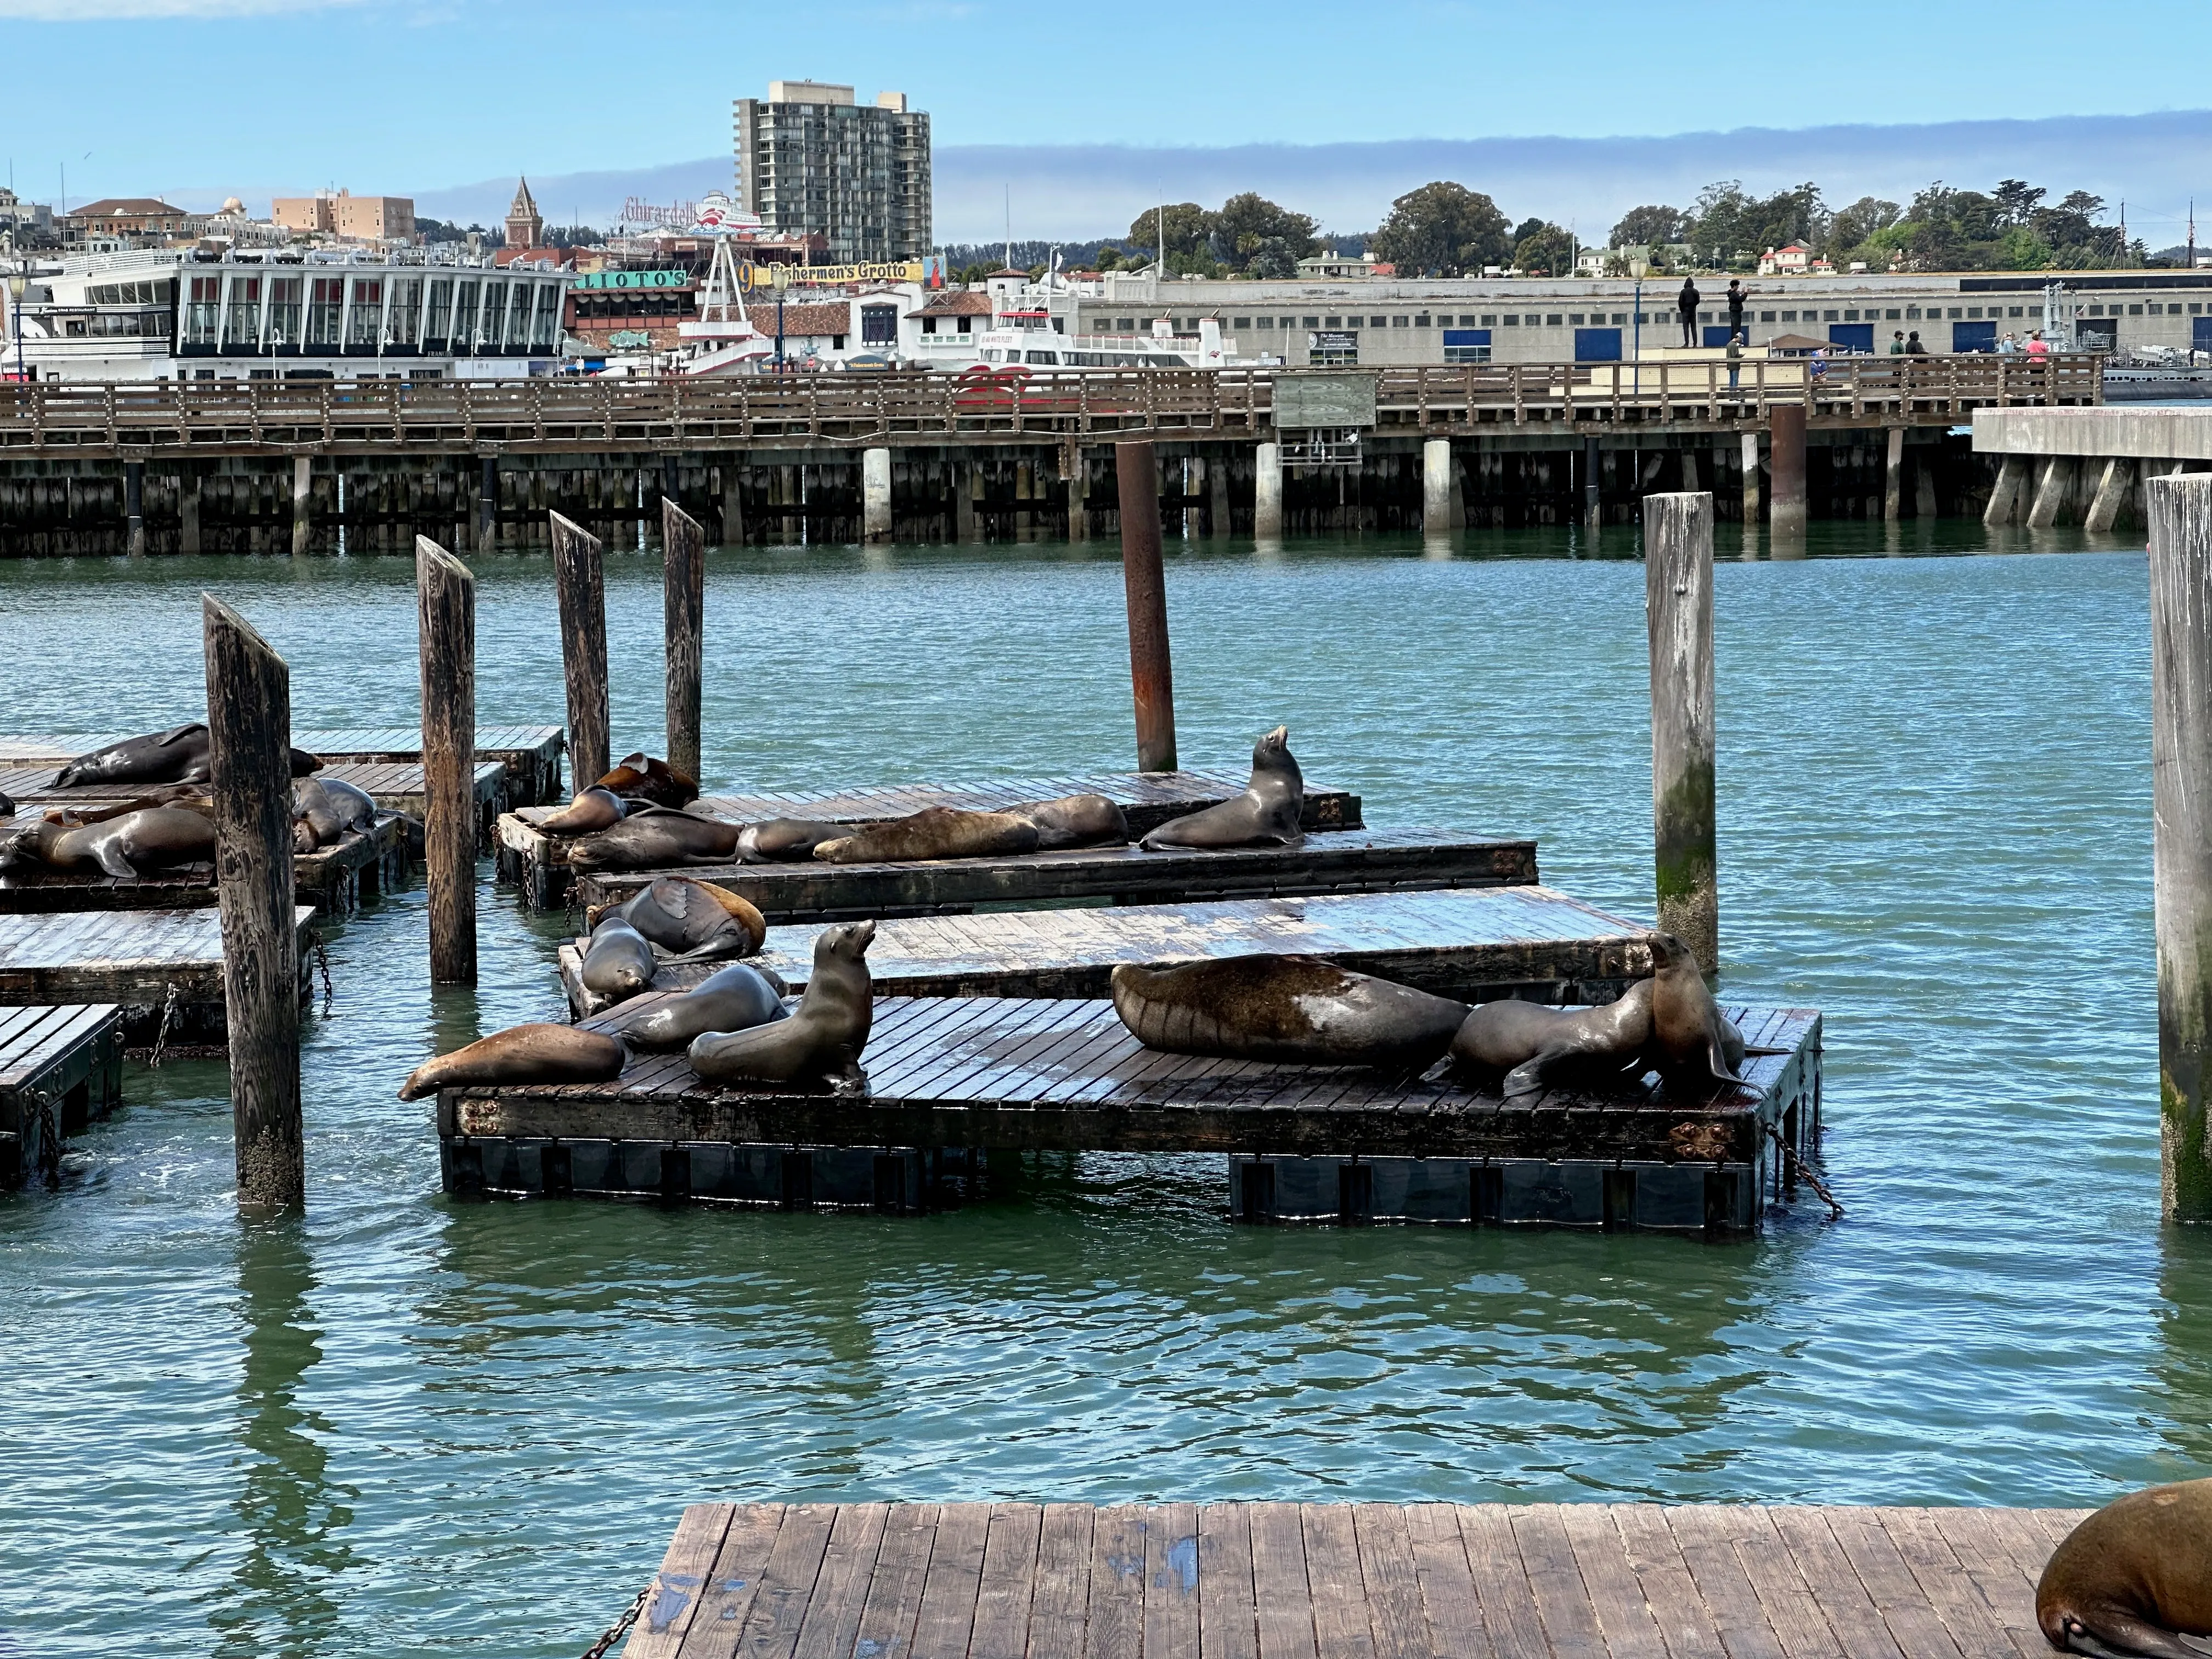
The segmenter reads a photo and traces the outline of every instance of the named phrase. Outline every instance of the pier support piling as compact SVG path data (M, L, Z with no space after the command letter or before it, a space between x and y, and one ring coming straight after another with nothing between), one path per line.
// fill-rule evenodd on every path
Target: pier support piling
M611 764L602 543L567 518L553 513L550 527L567 698L568 744L574 787L580 789L606 774Z
M732 455L726 459L720 470L720 544L726 547L742 545L744 538L742 483L745 467L738 457Z
M1422 451L1423 528L1425 536L1435 537L1447 534L1450 527L1452 454L1449 440L1437 439L1425 441ZM1279 465L1277 469L1278 501L1277 512L1279 521Z
M1741 481L1742 520L1747 527L1757 526L1761 515L1760 456L1759 436L1754 430L1742 433L1740 439L1741 477Z
M294 457L291 495L291 553L294 557L305 556L310 550L312 524L312 457L302 455Z
M1115 444L1121 531L1139 770L1166 773L1177 769L1171 666L1162 556L1162 526L1154 447L1149 441Z
M478 509L477 546L480 553L489 554L496 549L496 518L498 505L498 479L496 458L486 456L482 459Z
M1087 541L1091 537L1088 501L1089 488L1088 465L1081 448L1073 448L1063 455L1067 506L1068 536L1071 542Z
M2212 1223L2212 1142L2208 1142L2208 1062L2212 1062L2212 473L2147 481L2154 711L2154 834L2163 1215L2168 1222Z
M437 983L471 985L477 982L476 866L480 823L475 793L475 613L473 575L464 563L428 538L416 537L425 840L431 979Z
M1984 513L1984 525L1988 527L2008 526L2017 520L2020 499L2025 491L2028 477L2028 457L2018 454L2004 455L1990 497Z
M1228 463L1225 453L1218 451L1204 459L1208 498L1206 534L1210 538L1225 538L1231 533L1231 520Z
M2072 492L2075 463L2071 457L2052 457L2044 459L2027 521L2028 529L2047 529L2054 525Z
M1659 926L1686 942L1707 975L1718 971L1712 562L1713 507L1711 495L1702 493L1648 495L1644 504L1651 710L1657 916Z
M1899 522L1902 518L1905 465L1905 429L1901 427L1893 427L1887 432L1887 446L1884 502L1884 518L1887 522Z
M1770 419L1771 473L1769 519L1771 530L1778 535L1803 536L1808 522L1807 482L1807 410L1804 405L1784 404L1773 406Z
M199 475L191 465L179 469L176 479L179 525L179 553L187 556L196 556L204 551L200 524Z
M665 685L667 761L696 780L700 776L702 738L701 723L703 647L703 530L674 502L664 501L662 516L665 566Z
M1595 535L1601 530L1602 518L1600 442L1595 434L1584 434L1583 465L1583 526L1589 534Z
M863 516L863 540L869 543L890 542L892 532L891 453L888 447L870 447L864 452L862 465Z
M2094 495L2084 520L2084 528L2093 532L2102 533L2112 531L2133 488L2134 463L2127 458L2114 457L2106 459Z
M146 551L143 501L144 463L130 460L125 464L125 502L126 526L126 550L129 556L143 556Z
M961 544L980 544L982 540L980 516L976 507L976 490L980 475L977 465L972 461L955 462L954 514L956 541Z
M1279 444L1266 441L1255 447L1255 537L1262 539L1279 539L1283 532L1283 472Z
M222 951L222 969L238 1206L250 1212L299 1206L304 1201L304 1156L300 1068L300 978L295 923L289 754L290 716L288 665L247 623L211 595L203 595L204 647Z

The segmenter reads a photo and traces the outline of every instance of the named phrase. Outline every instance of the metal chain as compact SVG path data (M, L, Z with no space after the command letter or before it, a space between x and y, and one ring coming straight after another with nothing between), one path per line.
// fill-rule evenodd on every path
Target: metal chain
M166 985L164 1000L155 1039L149 1059L149 1066L157 1069L162 1065L167 1040L178 1018L179 999L179 987L172 981Z
M1816 1194L1831 1210L1830 1221L1841 1220L1847 1212L1834 1196L1819 1173L1813 1168L1810 1160L1802 1156L1795 1156L1796 1172L1810 1185ZM1774 1144L1788 1160L1793 1156L1775 1124L1768 1123L1765 1127Z
M580 1659L602 1659L635 1623L641 1613L652 1592L652 1585L649 1582L637 1595L622 1615L580 1656Z
M62 1155L60 1130L54 1113L52 1096L42 1090L38 1096L40 1141L40 1164L48 1185L52 1187L59 1185Z
M310 936L313 946L314 964L321 977L324 994L325 1013L328 1012L334 1000L334 990L330 960L325 945L319 932L313 932Z

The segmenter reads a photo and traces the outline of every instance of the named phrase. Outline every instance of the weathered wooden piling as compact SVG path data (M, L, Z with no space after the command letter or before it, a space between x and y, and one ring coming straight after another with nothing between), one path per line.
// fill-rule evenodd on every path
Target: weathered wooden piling
M222 967L239 1206L248 1211L296 1206L304 1200L304 1155L300 1076L299 962L295 905L289 755L290 713L288 666L249 624L212 595L204 595L204 646L223 963Z
M495 551L499 494L497 461L495 457L487 456L482 460L477 520L477 550L481 554Z
M1283 532L1283 477L1280 445L1264 441L1255 447L1255 537L1262 539L1279 538Z
M720 544L726 547L742 544L744 538L742 485L745 470L742 455L733 453L726 458L720 470L721 502Z
M574 787L580 789L611 769L611 742L602 542L556 512L550 515L566 688L570 763Z
M475 713L474 577L465 564L428 538L416 538L426 865L428 897L431 976L434 982L470 984L477 981L476 864L479 825L474 788Z
M665 699L667 761L695 779L700 775L703 623L703 532L701 526L672 501L663 500L662 520L665 561Z
M2212 1222L2212 1144L2208 1144L2208 1060L2212 1060L2212 473L2147 479L2153 672L2154 852L2160 1048L2162 1213L2170 1222Z
M1169 772L1177 769L1170 652L1162 562L1162 532L1154 447L1149 441L1115 444L1121 529L1139 770Z
M1601 451L1599 439L1594 433L1584 435L1583 459L1583 522L1585 531L1592 534L1597 534L1602 528L1601 483Z
M1741 434L1741 501L1742 521L1747 527L1755 526L1760 519L1761 504L1759 436L1755 431Z
M1887 432L1885 474L1884 516L1886 521L1895 522L1901 520L1903 502L1905 465L1905 429L1901 427L1892 427Z
M1685 940L1708 975L1718 969L1712 571L1713 501L1709 493L1651 495L1644 502L1652 732L1656 875L1659 925Z
M125 483L127 556L134 557L144 556L146 543L143 503L144 462L130 460L125 464Z
M1778 534L1802 535L1808 520L1807 480L1807 408L1804 404L1777 404L1771 410L1770 423L1771 467L1770 528Z
M290 550L294 557L305 556L310 551L312 527L312 457L306 455L294 457L291 491L291 522Z

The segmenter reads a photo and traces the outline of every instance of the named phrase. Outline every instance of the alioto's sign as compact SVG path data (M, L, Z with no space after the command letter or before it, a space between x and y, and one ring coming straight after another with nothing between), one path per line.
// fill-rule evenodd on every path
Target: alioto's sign
M868 282L922 282L927 273L924 261L909 260L836 265L803 265L743 262L738 267L739 284L747 293L791 287L833 286Z
M689 271L681 270L603 270L580 274L572 283L572 288L578 289L641 289L683 288L691 286L695 279Z

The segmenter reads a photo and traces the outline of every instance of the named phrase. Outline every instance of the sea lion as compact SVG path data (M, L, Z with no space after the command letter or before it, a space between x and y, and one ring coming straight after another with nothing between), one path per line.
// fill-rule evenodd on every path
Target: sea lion
M872 1024L872 985L864 957L877 924L868 921L828 927L817 937L810 981L793 1017L732 1034L706 1034L693 1040L688 1051L690 1063L702 1080L717 1084L787 1083L865 1090L866 1080L859 1063Z
M416 1100L447 1087L498 1083L577 1083L610 1081L618 1077L628 1056L622 1042L611 1036L572 1025L549 1024L522 1024L427 1061L410 1074L398 1093L402 1101Z
M372 831L375 826L376 805L368 793L343 780L309 776L295 780L291 803L295 821L295 851L307 853L333 843L349 830Z
M1147 848L1221 848L1255 845L1295 845L1302 841L1303 775L1287 745L1287 727L1280 725L1259 738L1253 753L1252 770L1246 791L1237 798L1168 821L1149 832L1139 844Z
M111 877L130 878L153 870L214 861L216 829L208 816L182 808L164 806L136 810L94 823L70 823L64 815L54 815L17 831L0 842L0 868L36 861L59 871L95 866Z
M1255 955L1158 969L1124 963L1115 968L1110 979L1114 1007L1126 1027L1148 1047L1172 1052L1237 1059L1419 1071L1443 1054L1468 1015L1468 1005L1304 956Z
M15 811L15 805L12 799L3 793L0 793L0 818L12 817Z
M595 785L621 797L642 799L663 807L683 808L699 798L698 782L665 761L638 751L631 754L597 781Z
M1709 1080L1740 1084L1746 1045L1738 1030L1723 1015L1688 945L1672 933L1656 932L1650 936L1655 970L1650 984L1651 1061L1662 1073L1686 1081Z
M742 962L722 968L690 991L635 1018L621 1030L621 1037L635 1049L667 1052L686 1048L693 1039L711 1032L737 1032L787 1018L777 981Z
M729 858L736 852L740 829L736 824L670 809L647 807L630 810L620 822L573 843L569 857L570 868L582 872L647 870Z
M2116 1499L2083 1521L2058 1545L2045 1566L2035 1593L2038 1623L2053 1648L2079 1652L2148 1656L2151 1659L2203 1659L2212 1651L2212 1478L2146 1488Z
M588 836L610 827L625 817L627 808L622 798L603 785L594 784L581 789L567 806L540 821L537 828L547 835L559 837Z
M636 929L620 918L610 915L592 932L580 966L580 979L586 988L599 996L614 1000L626 999L652 988L658 963L651 945Z
M1108 797L1093 792L1009 809L1012 814L1028 820L1038 831L1037 850L1126 843L1129 840L1128 824L1122 809Z
M695 959L748 956L758 951L765 939L766 924L760 910L742 896L718 885L678 876L659 878L605 915L622 919L661 950Z
M207 781L210 778L210 736L205 723L196 722L179 726L167 732L131 738L73 760L59 771L56 785L64 787L130 783L167 783ZM320 770L324 763L318 757L293 747L289 751L291 775L297 778Z
M936 805L900 818L860 826L842 837L817 843L813 857L836 865L992 856L1034 852L1042 840L1037 826L1018 812L982 812Z
M811 859L818 844L851 836L854 825L790 817L776 817L748 826L740 833L738 849L741 858L749 862L798 861Z
M1504 1073L1503 1091L1509 1096L1536 1091L1560 1077L1616 1078L1624 1073L1640 1074L1645 1069L1651 1029L1651 982L1640 979L1613 1003L1585 1009L1563 1010L1513 999L1476 1005L1451 1042L1448 1058L1454 1066L1482 1074Z

